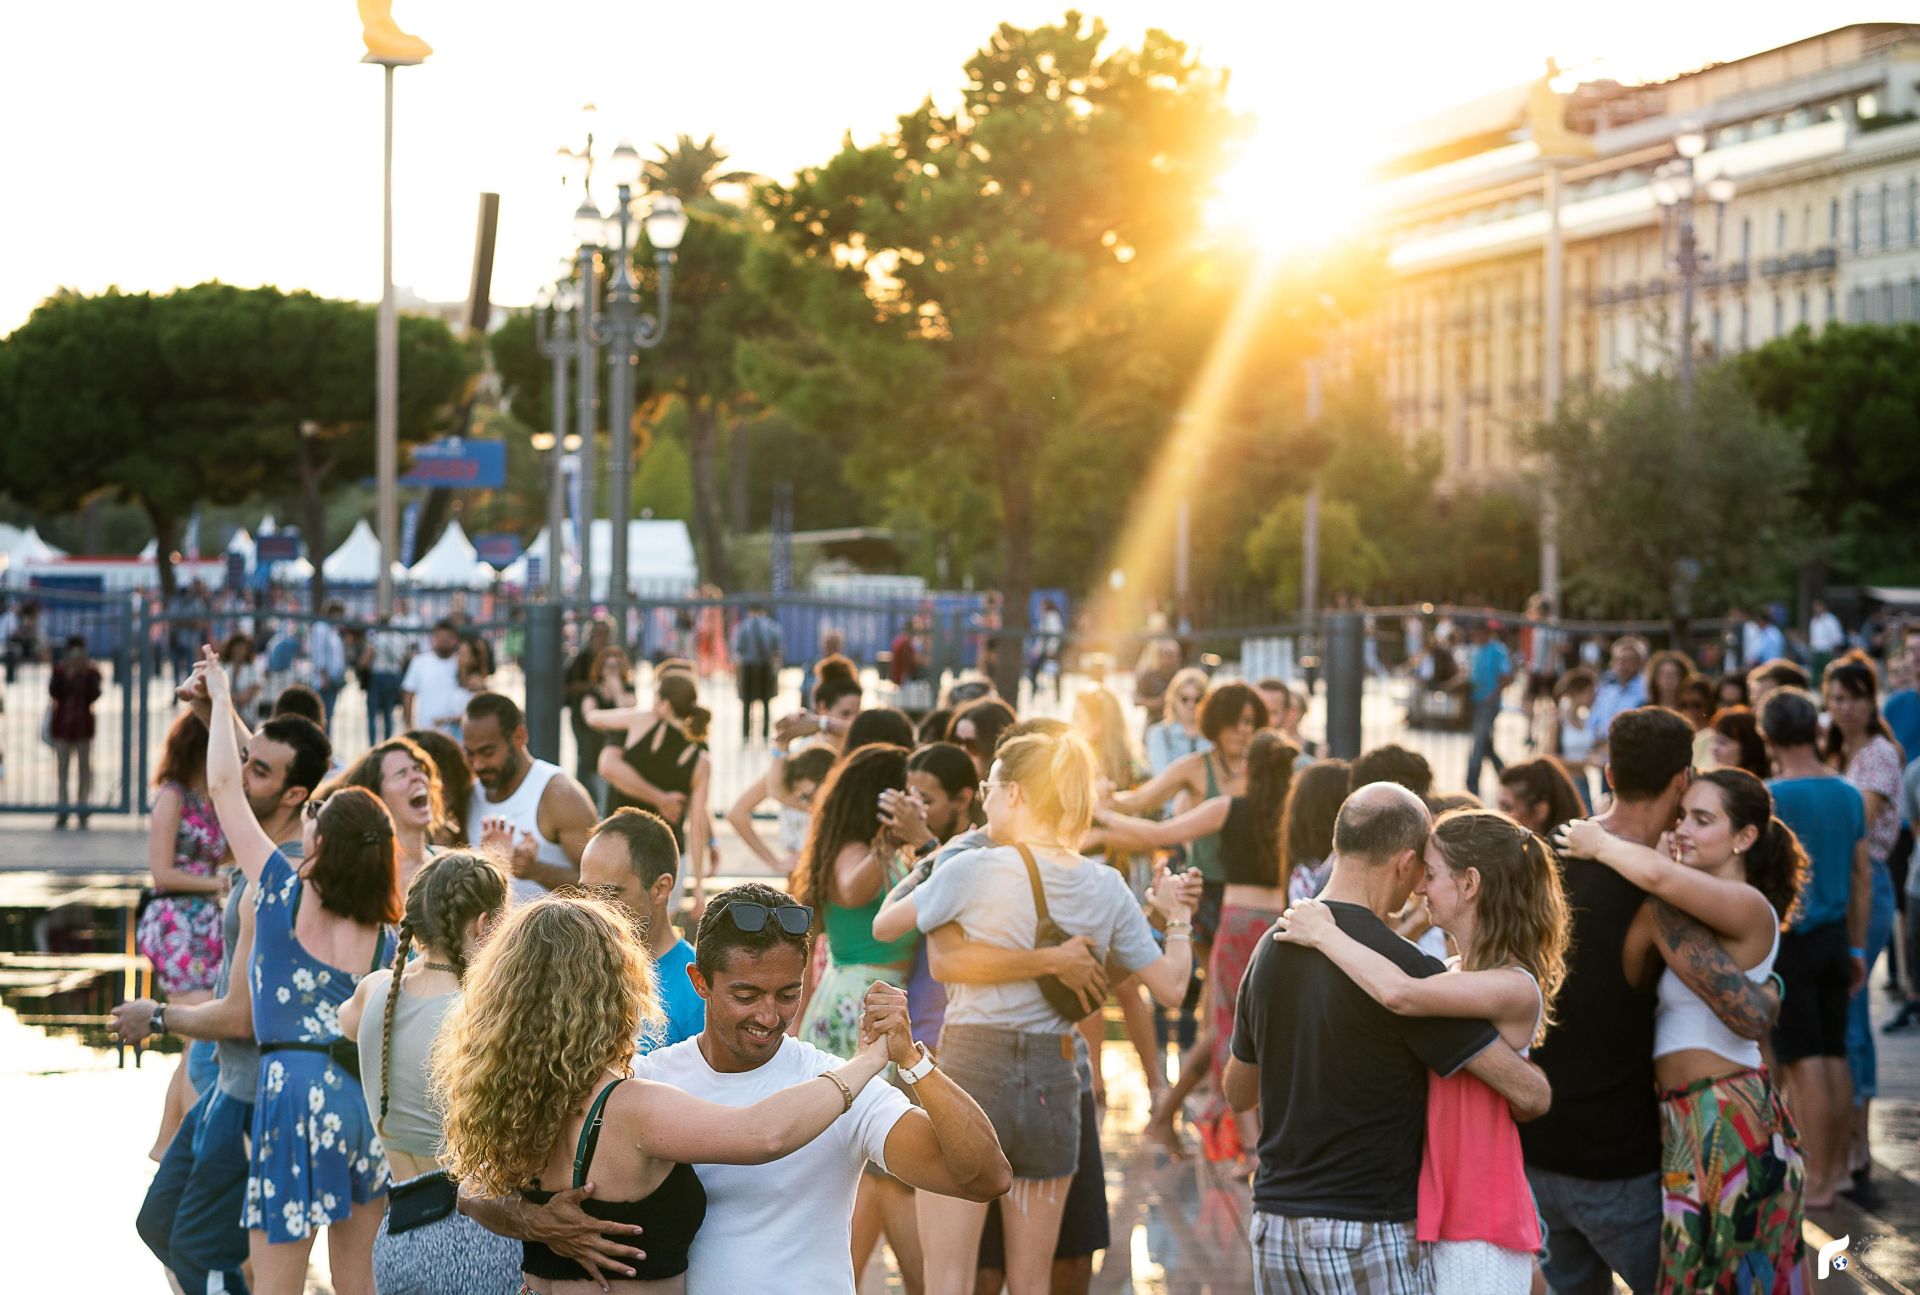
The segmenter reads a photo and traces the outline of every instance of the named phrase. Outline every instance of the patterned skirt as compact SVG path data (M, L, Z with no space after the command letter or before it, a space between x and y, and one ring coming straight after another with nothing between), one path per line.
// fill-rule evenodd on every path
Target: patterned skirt
M1228 1115L1223 1093L1223 1073L1230 1054L1239 985L1255 952L1281 914L1275 910L1235 905L1223 907L1209 963L1210 1007L1215 1029L1211 1060L1214 1096L1210 1100L1204 1119L1216 1120Z
M909 978L908 970L884 965L835 963L829 966L817 985L801 1021L799 1036L802 1040L843 1058L851 1058L860 1048L859 1030L866 992L875 981L883 981L904 989Z
M1663 1128L1663 1212L1659 1289L1662 1293L1706 1291L1759 1295L1790 1292L1801 1249L1805 1168L1795 1127L1766 1070L1747 1070L1660 1093Z

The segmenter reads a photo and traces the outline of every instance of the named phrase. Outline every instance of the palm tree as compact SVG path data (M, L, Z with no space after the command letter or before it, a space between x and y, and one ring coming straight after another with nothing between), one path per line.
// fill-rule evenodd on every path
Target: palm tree
M715 201L712 190L718 185L748 183L760 177L748 171L719 171L730 155L716 147L714 134L710 134L704 142L697 142L685 133L677 135L673 146L659 145L659 158L645 160L643 168L647 189L673 194L689 207Z

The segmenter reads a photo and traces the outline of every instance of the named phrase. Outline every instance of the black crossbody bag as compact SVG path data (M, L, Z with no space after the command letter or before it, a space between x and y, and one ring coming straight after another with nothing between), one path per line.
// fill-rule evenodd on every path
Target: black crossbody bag
M457 1208L458 1186L445 1171L434 1171L390 1187L386 1232L396 1235L436 1222L451 1215Z

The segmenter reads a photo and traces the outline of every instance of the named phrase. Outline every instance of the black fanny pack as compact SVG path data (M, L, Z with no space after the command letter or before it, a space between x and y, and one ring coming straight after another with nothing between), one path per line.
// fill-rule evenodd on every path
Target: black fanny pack
M330 1043L285 1042L260 1045L261 1055L277 1052L306 1052L324 1054L352 1076L357 1082L360 1078L359 1051L356 1041L343 1038Z
M458 1185L443 1171L435 1171L392 1186L389 1193L386 1227L389 1235L397 1235L438 1221L451 1215L457 1209Z

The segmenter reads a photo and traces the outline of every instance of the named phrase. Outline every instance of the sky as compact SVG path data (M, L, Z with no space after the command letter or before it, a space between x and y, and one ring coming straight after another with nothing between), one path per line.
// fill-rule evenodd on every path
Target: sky
M163 290L211 279L373 301L379 297L382 99L380 70L365 64L353 0L44 0L0 5L0 334L11 332L56 288ZM465 299L480 192L502 194L493 300L521 305L555 275L579 192L560 188L555 148L581 142L581 104L596 103L602 149L628 136L645 152L678 133L716 136L737 167L780 178L831 156L845 135L869 143L927 96L953 104L966 60L1003 20L1026 26L1060 18L1063 6L1024 0L862 5L844 11L759 0L643 5L603 0L395 0L395 21L436 47L431 60L397 72L395 283L430 301ZM1111 0L1086 6L1128 44L1156 25L1195 46L1204 62L1232 69L1231 100L1262 123L1241 200L1294 202L1302 192L1335 191L1357 173L1372 140L1421 115L1539 75L1545 57L1623 80L1649 79L1768 48L1850 22L1888 19L1886 9L1839 0L1819 18L1807 3L1487 0L1268 5L1251 0Z

